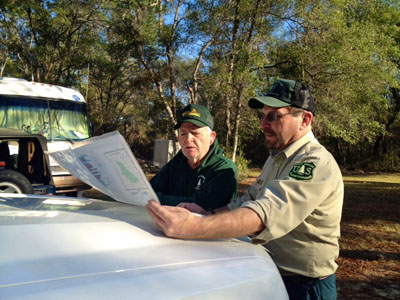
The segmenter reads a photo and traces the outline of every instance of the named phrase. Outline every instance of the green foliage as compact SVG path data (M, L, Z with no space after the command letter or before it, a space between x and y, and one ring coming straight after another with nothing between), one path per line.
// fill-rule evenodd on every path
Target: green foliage
M238 180L241 181L247 178L249 174L250 170L249 169L249 165L250 161L246 158L243 152L239 149L239 150L236 156L236 160L235 163L237 167L238 171ZM224 156L231 158L232 156L232 151L228 149L226 149L226 147L221 146L222 149L224 149Z
M1 9L0 13L2 50L7 49L9 62L6 70L2 70L3 75L19 77L45 82L70 86L76 86L80 79L80 70L87 65L87 55L93 52L92 48L97 38L97 32L94 25L99 17L96 9L97 1L75 1L69 0L49 1L17 0L10 2Z
M387 13L387 7L371 5L358 1L333 1L331 2L320 2L311 8L297 7L298 13L303 22L295 27L294 31L299 33L299 38L285 42L277 49L276 59L290 61L286 68L281 68L282 76L287 76L304 81L311 87L317 100L319 117L316 121L316 129L317 135L325 135L342 139L348 143L355 144L366 138L372 139L378 135L384 130L380 116L384 116L388 108L386 96L387 86L398 86L398 80L395 75L398 70L390 55L399 44L395 44L393 38L379 22L377 16L381 10ZM392 26L396 19L392 19L388 25Z
M366 159L365 166L363 169L370 171L378 172L382 172L383 169L386 172L400 172L400 158L398 154L399 153L395 153L391 152L392 153L386 153L382 155L378 159L371 157L368 159Z
M265 145L265 137L262 131L260 126L260 122L257 115L257 111L246 106L242 113L242 124L240 130L240 139L239 144L243 154L252 166L258 167L262 167L266 160L268 156L268 152Z
M215 119L215 127L221 144L238 153L236 162L261 166L267 155L264 145L264 139L253 111L246 106L249 98L268 89L275 77L283 77L300 80L311 88L317 103L317 114L314 124L314 131L318 139L330 149L342 165L349 168L386 169L395 170L400 153L399 133L400 103L400 5L398 1L367 0L299 1L288 0L178 1L128 0L124 1L72 0L15 0L5 2L0 8L0 69L2 76L18 77L79 88L87 98L91 120L96 134L118 129L141 156L150 158L152 141L156 138L174 138L173 126L177 110L189 101L198 102L209 107Z

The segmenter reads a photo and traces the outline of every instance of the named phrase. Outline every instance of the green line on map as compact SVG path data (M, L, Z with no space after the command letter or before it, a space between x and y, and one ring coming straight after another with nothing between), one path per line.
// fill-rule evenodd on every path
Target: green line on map
M120 168L122 173L129 181L133 183L137 183L139 182L138 178L133 175L133 173L132 173L127 169L125 165L118 161L116 161L116 163Z

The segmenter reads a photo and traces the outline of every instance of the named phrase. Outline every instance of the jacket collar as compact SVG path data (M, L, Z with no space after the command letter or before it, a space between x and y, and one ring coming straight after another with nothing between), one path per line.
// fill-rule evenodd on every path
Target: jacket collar
M204 158L201 163L196 169L200 169L204 166L208 164L209 160L213 159L214 154L216 155L221 154L224 152L223 151L219 146L218 140L216 138L214 142L208 152ZM176 160L180 166L180 168L183 168L190 167L187 161L187 159L184 155L181 149L176 156Z

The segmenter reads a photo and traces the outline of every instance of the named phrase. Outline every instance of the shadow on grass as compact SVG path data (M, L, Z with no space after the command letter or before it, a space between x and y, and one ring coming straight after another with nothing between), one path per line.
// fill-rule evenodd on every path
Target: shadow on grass
M370 182L345 182L345 191L343 213L343 221L350 220L377 220L377 219L396 222L400 220L400 184L396 183Z
M367 261L378 260L400 260L400 253L390 252L377 251L365 250L341 250L340 253L340 257L347 258L356 259L369 260Z
M381 299L379 300L399 299L400 293L396 291L399 287L399 282L395 280L379 279L374 278L366 281L350 280L345 280L337 279L337 285L341 287L338 290L338 299L350 300Z

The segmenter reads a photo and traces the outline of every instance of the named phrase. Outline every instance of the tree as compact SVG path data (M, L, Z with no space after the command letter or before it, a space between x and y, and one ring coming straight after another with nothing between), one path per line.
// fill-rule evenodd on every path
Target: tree
M95 42L93 29L96 25L98 16L97 9L99 1L93 0L83 1L62 0L56 1L14 0L5 5L0 12L1 22L1 40L3 47L7 48L7 55L3 58L8 62L7 69L2 70L3 75L11 74L20 77L36 81L73 86L80 80L78 70L87 66L87 54L91 52L91 48ZM2 66L6 66L5 61ZM11 72L7 72L9 67Z
M0 5L0 75L18 77L80 88L86 95L96 135L118 129L135 149L148 156L153 138L176 138L174 127L177 111L189 102L207 105L214 117L216 130L221 143L234 160L244 154L261 164L265 152L255 112L247 107L247 100L256 94L264 94L275 78L282 77L300 80L311 88L317 103L314 133L328 147L343 166L354 167L395 169L400 158L399 130L400 126L399 114L400 16L399 2L392 0L339 0L325 1L303 0L268 1L254 0L120 0L25 0L11 0ZM389 159L391 164L378 163Z
M259 50L262 45L267 45L272 39L273 24L276 20L275 16L285 9L285 4L278 6L278 1L254 1L236 0L234 1L198 1L196 9L202 17L198 23L198 32L213 41L206 56L207 71L203 74L203 97L211 102L218 120L224 120L224 124L218 121L219 132L224 133L222 142L228 148L232 147L232 158L234 161L240 143L241 117L244 110L243 105L253 93L259 83L254 70L260 67L265 61L266 53Z
M374 139L385 131L383 119L387 114L389 107L387 99L388 86L397 87L400 81L396 78L397 68L391 58L397 46L389 32L398 18L394 2L386 1L339 1L296 1L293 8L296 16L295 20L288 22L288 35L275 50L274 60L281 65L276 75L301 80L310 86L317 101L318 113L315 125L315 133L324 140L337 141L336 152L340 161L345 164L344 159L347 155L348 145L355 145L365 141L372 143Z

